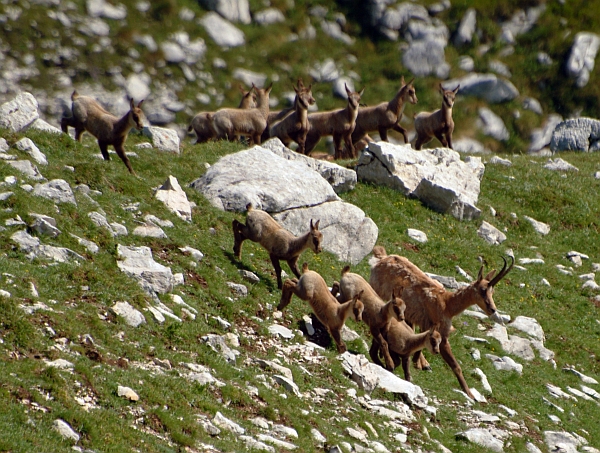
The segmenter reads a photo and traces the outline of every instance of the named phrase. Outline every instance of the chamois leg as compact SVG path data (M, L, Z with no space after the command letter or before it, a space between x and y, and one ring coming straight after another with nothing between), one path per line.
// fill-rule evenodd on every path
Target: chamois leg
M86 129L80 128L77 126L75 126L75 137L76 141L81 142L82 140L83 132L84 134L85 130Z
M380 127L378 130L380 137L382 141L388 141L387 128Z
M297 263L299 259L299 256L296 257L286 261L294 274L294 275L299 278L301 274L300 273Z
M424 355L421 351L417 351L413 356L413 362L416 369L423 370L431 370L431 367L427 360L426 360Z
M352 140L351 136L351 132L344 134L343 137L345 144L345 153L347 158L355 158L356 156L355 149Z
M369 354L374 364L379 365L379 366L384 367L379 357L379 354L380 346L378 342L374 337L372 343L370 350L369 349Z
M305 154L306 146L306 135L302 134L304 135L298 136L297 141L298 147L296 151L301 154ZM290 142L288 139L286 144L285 142L284 144L287 148L288 147Z
M409 143L409 141L407 135L407 130L401 126L397 123L393 125L393 128L394 130L402 134L404 139L404 144Z
M450 344L447 338L442 338L442 341L440 345L440 352L443 358L450 367L458 379L459 383L463 390L470 398L475 399L467 384L462 372L461 368L454 356L451 350Z
M135 175L135 173L132 167L128 157L126 155L122 141L121 143L115 143L114 146L116 152L128 169L131 174Z
M421 150L422 145L426 143L426 139L423 138L419 136L417 136L417 138L415 142L415 150Z
M435 134L436 138L441 142L442 146L447 147L448 147L448 143L443 133L439 132L436 131Z
M337 298L338 293L339 295L340 290L340 286L339 282L335 281L334 281L332 285L331 292L332 296Z
M341 329L337 329L335 330L331 330L330 333L334 340L337 346L338 352L341 354L347 351L347 348L344 342L341 337Z
M305 144L304 154L309 155L314 148L315 148L319 141L321 137L318 133L311 132L309 131L306 137Z
M282 270L279 262L279 258L276 256L271 254L270 257L272 263L276 273L278 289L282 289L282 276L281 278Z
M241 257L242 246L243 242L246 238L243 233L243 229L247 226L234 219L232 222L232 227L234 235L234 244L233 249L235 257L239 260Z
M394 361L390 354L388 343L380 333L379 334L371 332L373 337L373 342L369 353L374 363L386 369L392 373L394 369ZM379 351L382 354L385 362L385 366L381 361L379 357Z
M411 381L409 355L406 355L401 357L403 372L404 370L404 379L409 382Z
M292 295L294 294L298 280L297 279L289 280L291 279L286 279L285 283L284 283L281 296L279 305L277 306L277 310L282 311L291 301Z
M109 161L110 159L110 157L108 151L108 143L104 142L99 140L98 143L101 152L104 159L104 160Z
M334 149L334 159L340 159L344 157L342 153L341 144L341 138L342 140L341 134L337 133L333 133Z
M447 141L448 143L448 147L451 149L453 149L452 140L452 134L453 130L449 130L446 135Z

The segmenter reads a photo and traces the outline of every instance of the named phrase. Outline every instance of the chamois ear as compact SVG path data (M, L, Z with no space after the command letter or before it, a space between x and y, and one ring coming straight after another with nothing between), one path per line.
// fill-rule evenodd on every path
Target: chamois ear
M299 95L300 89L295 86L293 86L293 88L297 95L298 93Z
M455 89L455 90L452 91L456 94L458 91L460 87L460 83Z
M412 85L415 79L414 77L406 84L408 85Z
M346 92L349 97L351 94L351 92L347 86L346 82L344 85L345 89Z
M241 93L245 96L246 94L244 87L240 84L238 85L240 86L238 86Z
M304 87L303 79L300 77L298 77L297 85L299 89L303 89Z
M143 104L144 100L142 100L138 103L137 108L141 108L142 104Z
M134 102L133 98L130 98L130 109L133 109L135 105L134 106Z
M305 273L308 269L308 263L306 262L304 262L302 266L302 273Z
M405 82L404 76L402 74L401 79L401 87L405 85L406 85Z
M265 89L266 94L270 93L271 90L273 85L273 83L272 81L268 88Z
M358 91L359 96L363 97L362 96L364 92L365 88L366 87L363 87L363 88L359 93Z
M315 222L313 227L312 220L311 218L311 229L318 230L319 225L320 221L320 219Z
M445 90L444 89L441 82L440 84L439 82L439 91L443 94Z

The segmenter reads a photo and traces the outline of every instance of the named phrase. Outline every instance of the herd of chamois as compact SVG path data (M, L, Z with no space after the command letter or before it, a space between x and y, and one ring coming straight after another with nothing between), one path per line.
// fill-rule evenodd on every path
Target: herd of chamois
M497 316L493 295L495 285L513 268L505 260L501 272L492 271L485 275L481 265L477 280L456 292L450 292L403 256L387 255L383 247L375 246L370 262L371 273L369 282L346 267L342 270L340 281L333 283L330 291L323 278L304 263L301 274L297 264L301 253L308 248L317 253L322 251L323 234L319 229L320 220L310 222L308 233L297 237L286 230L267 213L247 205L246 224L233 219L234 256L241 260L242 243L247 239L258 243L267 250L276 273L277 285L283 292L277 309L282 310L290 303L293 294L306 301L334 339L339 352L347 351L341 336L341 330L348 316L367 324L373 337L370 355L373 361L391 371L402 364L405 379L410 381L409 356L418 369L428 369L429 365L421 352L424 348L435 354L439 353L452 369L465 393L473 398L458 362L453 355L448 339L452 329L452 319L471 305L477 305L489 316ZM269 96L272 86L242 90L243 97L239 107L199 113L192 120L188 130L196 132L198 143L219 139L237 140L246 136L251 143L258 144L271 137L278 137L287 147L295 141L299 153L309 154L323 136L333 136L336 159L356 157L357 150L365 147L371 139L368 134L376 131L382 140L387 141L389 129L399 132L408 144L406 129L399 125L406 103L417 104L417 99L412 80L406 84L403 77L401 87L391 101L368 107L361 107L360 102L364 89L356 93L345 86L348 103L344 109L308 114L309 106L315 103L311 89L300 78L294 89L296 94L293 107L275 112L269 110ZM91 97L79 95L75 90L72 95L72 109L60 119L63 132L73 126L78 142L86 131L95 137L105 160L109 160L108 145L112 145L131 173L133 169L124 151L124 143L131 128L143 129L142 101L136 104L130 99L130 110L121 118L112 115ZM414 147L419 149L435 137L445 146L452 148L452 109L458 89L446 90L439 84L443 105L435 112L420 112L414 118L416 136ZM282 280L281 260L285 259L296 278ZM418 326L422 333L415 333L413 326Z
M446 291L442 284L428 276L406 258L396 255L387 255L384 247L376 246L370 261L371 273L368 283L360 274L349 272L349 265L342 270L340 282L333 282L330 290L321 275L304 263L300 274L297 263L301 253L309 248L316 253L322 252L323 233L318 229L320 221L310 221L308 233L297 237L286 230L267 213L248 204L245 225L237 220L232 221L234 237L234 256L240 260L242 243L247 239L258 243L267 250L276 273L278 288L283 290L277 310L282 310L290 303L293 294L309 303L315 315L332 336L340 353L346 352L346 347L341 337L341 330L347 318L351 316L358 321L364 321L368 326L373 338L369 353L373 362L393 372L401 363L406 381L410 381L409 357L413 354L413 362L418 369L430 369L421 351L425 348L434 354L440 353L455 374L464 392L470 397L474 397L452 352L448 337L453 330L452 319L472 305L477 305L489 316L499 320L493 298L494 287L514 266L514 258L509 266L505 258L500 273L493 270L484 275L482 264L476 281L455 292ZM282 282L280 260L285 260L296 277ZM412 326L418 326L422 333L415 333Z

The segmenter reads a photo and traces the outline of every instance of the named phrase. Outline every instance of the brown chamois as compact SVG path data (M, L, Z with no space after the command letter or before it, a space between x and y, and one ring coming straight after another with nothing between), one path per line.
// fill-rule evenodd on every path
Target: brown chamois
M200 112L193 118L188 128L188 132L195 131L197 137L196 144L203 143L215 139L224 138L226 137L217 137L209 119L209 114L214 114L214 112ZM238 107L240 109L248 109L256 107L256 96L252 87L247 92L241 84L239 88L242 94L242 98Z
M298 238L285 229L265 211L253 209L252 204L247 204L247 210L246 225L234 219L232 223L234 238L234 254L237 259L241 259L241 254L243 241L247 239L258 243L267 250L276 273L278 288L282 289L282 282L280 260L285 260L296 277L301 277L297 264L300 256L305 249L311 249L315 253L321 253L323 235L318 229L320 220L310 222L310 231Z
M295 99L294 104L290 107L281 110L275 111L269 111L267 119L267 126L261 137L261 141L264 142L270 138L270 128L278 122L283 119L295 110ZM306 88L301 77L299 77L297 81L297 90L294 88L295 92L304 90Z
M452 140L452 135L454 128L454 123L452 117L452 110L455 100L456 95L460 87L460 84L453 90L445 90L440 82L439 88L442 95L442 105L440 109L432 113L428 112L423 112L419 113L414 116L414 124L417 135L415 143L415 149L420 150L422 146L432 140L434 136L441 142L442 146L453 149Z
M277 309L281 311L290 303L293 294L303 300L308 301L315 315L326 328L335 341L339 353L345 352L347 348L341 337L341 331L347 318L352 315L357 321L361 321L364 306L360 299L362 293L358 293L349 300L340 304L337 299L331 294L324 279L316 272L309 270L307 263L303 263L301 277L297 279L286 279L284 284L280 301Z
M345 88L348 98L348 104L344 109L332 111L320 112L309 114L308 118L310 125L309 131L306 137L305 154L309 155L319 141L322 136L333 135L335 154L335 159L355 157L355 151L352 140L352 134L354 130L357 115L361 96L364 92L364 88L359 92L351 92L345 84ZM341 144L342 138L346 144L345 152L342 152Z
M309 106L314 104L315 100L311 92L312 85L300 88L293 87L296 94L294 105L294 110L270 128L269 137L278 137L287 148L293 140L298 144L298 152L304 154L306 137L310 126L308 120L308 110ZM299 87L301 82L299 79Z
M231 140L240 135L249 136L251 143L256 145L261 144L261 135L267 126L267 119L269 112L269 94L272 88L272 84L267 88L257 88L253 83L252 86L256 93L256 107L249 109L242 109L224 108L219 110L213 114L209 112L208 117L215 132L218 137L226 137Z
M433 327L426 331L418 334L404 321L399 322L395 320L391 320L383 333L388 343L389 350L394 362L394 368L401 364L404 372L404 379L410 382L411 380L409 361L409 356L426 348L433 354L438 354L440 351L440 346L442 339L441 334ZM377 356L377 350L378 346L374 339L371 349L371 356Z
M413 84L414 78L406 85L402 75L401 83L401 87L391 101L387 102L383 102L375 106L365 107L359 108L354 131L352 134L352 140L355 145L362 139L367 142L367 133L377 131L382 141L388 141L388 130L392 129L402 134L405 143L408 143L407 132L399 123L402 117L406 103L417 104L418 100L416 94Z
M130 173L135 174L128 158L125 153L124 144L130 129L134 127L140 131L143 127L143 113L140 107L144 101L140 101L136 107L133 99L130 99L130 110L121 119L106 111L94 98L79 95L76 90L71 94L72 105L71 110L72 116L68 117L64 116L61 120L61 128L63 132L68 133L68 126L75 127L75 137L77 141L81 141L82 135L86 130L97 139L104 160L110 160L107 146L112 145L118 155L127 167Z
M388 350L388 345L382 333L386 328L391 319L395 319L399 321L403 320L405 307L404 301L400 298L393 295L387 303L381 299L366 280L358 274L349 272L349 266L345 266L342 271L342 277L339 283L335 281L332 290L332 295L336 296L338 289L340 293L338 300L346 300L350 299L360 292L362 294L360 298L364 305L364 309L362 319L369 326L373 339L373 344L371 356L374 362L379 365L384 367L390 371L394 370L394 362ZM377 353L380 349L385 359L385 365L382 365Z
M396 255L387 255L384 247L376 246L373 250L373 257L370 261L371 267L370 283L375 291L383 298L388 297L393 293L400 295L406 304L405 319L408 324L419 326L422 332L437 325L442 338L440 349L442 357L454 372L463 390L472 398L474 398L464 378L460 365L453 355L448 338L452 328L452 318L458 315L470 306L476 304L489 316L497 318L496 307L493 299L494 287L514 266L514 257L509 267L505 259L503 268L496 275L496 270L490 271L487 275L483 276L483 265L479 270L477 280L469 285L455 292L446 291L442 284L428 276L406 258ZM422 368L425 362L421 361L421 352L413 357L413 361L419 362Z

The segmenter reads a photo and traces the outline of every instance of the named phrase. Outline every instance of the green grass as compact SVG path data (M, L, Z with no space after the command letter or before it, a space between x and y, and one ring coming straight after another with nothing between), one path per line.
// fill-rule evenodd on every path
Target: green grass
M100 451L175 451L206 442L225 452L241 449L234 436L224 431L218 438L210 438L196 420L200 414L212 418L217 410L244 426L250 434L257 431L248 420L258 415L295 428L301 437L293 442L303 451L314 451L309 429L316 427L334 444L345 440L344 427L375 425L384 444L393 446L391 429L348 397L345 390L353 386L342 370L333 343L328 346L323 363L312 364L293 359L287 364L302 392L318 387L333 391L316 407L305 398L282 397L283 389L267 389L257 375L271 373L245 364L245 357L275 358L274 350L257 346L269 338L266 328L279 296L269 258L259 245L247 241L240 263L232 257L231 220L243 215L218 211L187 185L205 172L205 163L213 163L221 156L243 149L239 144L221 142L196 146L184 144L180 156L142 149L131 160L139 178L130 175L120 160L101 161L94 141L87 135L82 146L65 137L30 131L29 135L51 162L41 170L48 179L64 178L73 186L84 183L103 194L94 196L110 220L123 223L131 231L147 212L174 221L175 227L166 229L169 239L149 239L131 236L113 238L89 222L87 212L99 209L76 192L78 207L60 205L58 213L51 202L27 194L18 185L10 188L16 194L3 203L0 224L17 215L29 221L31 212L53 215L63 233L55 239L42 238L43 243L69 247L86 256L81 264L28 261L9 238L17 227L0 232L0 287L13 295L0 300L0 352L3 368L0 450L29 452L40 446L50 451L67 451L70 445L50 428L55 418L63 418L83 436L78 445ZM600 412L596 403L554 401L565 409L561 426L555 426L547 417L555 411L541 401L547 384L578 387L577 377L559 370L569 363L590 376L600 375L600 313L576 275L591 272L591 263L598 260L597 238L600 201L592 195L600 183L592 176L600 165L598 154L570 154L561 156L581 170L565 176L542 168L545 159L514 155L512 167L487 165L478 202L483 219L506 231L508 240L500 246L489 246L476 235L481 221L463 222L431 211L418 202L389 189L362 183L341 198L362 208L379 225L379 243L391 253L403 254L426 271L453 276L457 265L476 276L482 255L492 267L501 265L500 257L510 247L518 257L544 256L546 264L528 266L528 271L513 270L498 286L494 297L498 308L514 317L521 315L537 318L546 332L546 347L556 352L557 369L538 359L524 365L523 376L496 371L486 358L474 363L468 351L473 347L462 335L482 336L473 318L457 317L452 344L470 386L481 388L471 370L478 366L486 373L495 393L480 410L498 414L500 403L519 411L514 420L530 430L524 437L514 436L505 451L520 452L527 440L537 441L545 430L564 429L582 434L593 446L600 446L600 436L595 428ZM108 313L115 301L126 301L143 310L149 297L116 267L116 244L150 246L157 261L186 276L186 284L173 290L201 312L196 321L153 323L133 328ZM422 434L420 425L452 451L477 452L479 448L454 438L455 433L467 428L461 414L467 410L454 375L439 357L430 357L434 373L413 372L413 380L440 403L434 420L422 412L411 426L409 445L435 448ZM191 225L180 220L153 199L153 190L172 173L196 205ZM198 340L207 333L224 333L210 317L219 316L236 325L242 354L233 367ZM181 361L206 365L227 385L216 391L181 378ZM342 264L326 252L304 257L329 282L338 279ZM249 297L235 300L224 282L242 282L237 269L249 269L261 277L261 283L249 285ZM572 249L591 255L570 277L557 272L555 264L570 265L564 255ZM308 310L306 304L294 298L282 321L294 330ZM39 299L53 309L28 315L17 305L35 302L28 288L31 282L38 288ZM102 249L97 255L86 254L68 233L94 240ZM551 234L540 237L523 218L525 214L551 225ZM202 251L206 256L196 267L177 248L189 245ZM117 384L132 387L141 397L135 404L116 396ZM65 358L76 365L72 372L53 370L42 361ZM156 358L169 360L174 369L149 371L140 366ZM415 245L405 233L408 227L426 232L430 242ZM92 395L96 408L87 412L73 399L80 394ZM100 359L80 342L84 335L92 335ZM494 340L480 352L504 355L499 344ZM365 259L352 270L368 277L368 266ZM349 325L369 341L368 330L349 320ZM366 353L361 340L348 344L352 351ZM0 163L0 180L16 172ZM2 133L11 144L23 135ZM132 134L126 148L145 139ZM247 392L247 384L259 388L258 398ZM138 213L123 209L133 203L139 203ZM59 339L68 346L67 353L55 347ZM388 399L393 397L377 391L372 397ZM163 303L172 305L168 296L161 296ZM498 212L492 218L489 206ZM130 363L123 369L122 358Z

